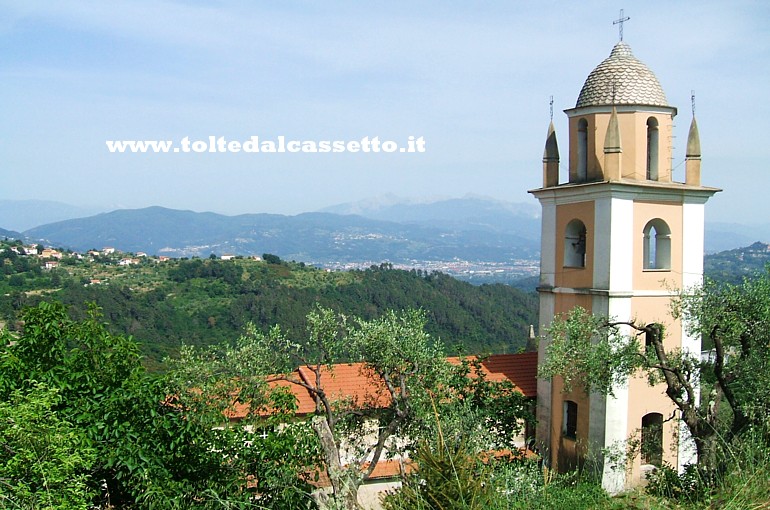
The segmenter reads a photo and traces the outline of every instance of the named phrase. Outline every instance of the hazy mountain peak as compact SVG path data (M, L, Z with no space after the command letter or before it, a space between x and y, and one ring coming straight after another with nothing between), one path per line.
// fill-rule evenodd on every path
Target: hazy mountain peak
M499 214L501 222L510 214L532 219L539 217L539 207L533 203L518 203L501 200L481 195L469 193L460 198L435 197L405 198L390 194L370 198L359 201L340 204L321 209L321 212L328 212L336 214L354 214L376 219L395 221L404 221L421 223L439 220L474 220L482 217L486 218Z
M79 206L48 200L24 200L0 199L0 226L6 229L21 232L37 226L70 219L87 217L110 209L93 206Z
M356 201L334 205L320 209L318 212L323 212L337 214L355 214L365 216L371 213L395 206L403 206L419 204L429 204L448 199L445 197L440 197L436 196L430 197L403 197L390 193L381 195L371 197Z

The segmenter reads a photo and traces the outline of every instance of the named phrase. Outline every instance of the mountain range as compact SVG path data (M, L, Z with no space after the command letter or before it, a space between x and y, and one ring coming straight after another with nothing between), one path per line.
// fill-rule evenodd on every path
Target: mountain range
M400 222L365 217L360 215L318 212L289 216L270 214L248 214L233 216L152 207L132 210L126 209L42 225L22 232L26 239L48 245L61 246L80 251L108 246L124 251L183 257L230 254L247 255L276 254L286 259L309 262L341 262L380 261L403 262L418 260L468 260L505 261L536 258L538 250L539 221L532 212L522 213L482 199L468 198L425 205L403 206ZM463 214L448 215L446 209L465 210ZM434 226L434 219L445 215L445 220Z
M539 208L536 204L508 202L473 196L424 202L408 201L390 195L376 199L333 206L320 211L291 216L265 213L230 216L208 212L183 211L155 206L141 209L122 209L81 217L70 217L86 210L53 202L0 200L0 226L12 229L0 231L3 237L23 237L26 241L83 251L111 246L122 251L183 257L231 254L246 255L276 254L283 258L313 263L387 261L406 264L416 261L443 261L462 260L506 263L515 260L538 259L540 229ZM706 252L715 252L748 245L758 240L770 240L770 225L751 226L709 222L706 229ZM19 227L48 218L63 218L63 219L24 229Z

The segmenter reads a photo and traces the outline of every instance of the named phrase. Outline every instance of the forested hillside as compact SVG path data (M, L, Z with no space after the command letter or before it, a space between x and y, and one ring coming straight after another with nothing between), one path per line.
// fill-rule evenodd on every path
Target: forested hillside
M741 282L744 278L753 276L758 272L762 272L767 264L770 263L770 245L760 242L756 242L749 246L707 255L704 260L704 269L706 276L715 280L737 284Z
M377 317L389 309L423 308L428 314L427 331L443 341L449 352L514 352L525 348L529 326L536 323L537 301L535 296L505 285L473 286L440 273L397 270L386 264L359 271L330 272L268 256L266 261L241 258L232 260L202 259L159 261L150 257L142 257L125 266L119 265L120 256L64 257L54 269L42 269L39 257L19 254L6 248L0 255L4 275L0 283L0 312L10 328L14 328L18 310L52 297L70 306L75 319L84 317L85 303L97 302L114 333L133 335L154 367L166 356L175 354L182 344L204 345L236 339L250 320L265 331L276 323L292 334L304 333L306 316L317 304L367 319Z

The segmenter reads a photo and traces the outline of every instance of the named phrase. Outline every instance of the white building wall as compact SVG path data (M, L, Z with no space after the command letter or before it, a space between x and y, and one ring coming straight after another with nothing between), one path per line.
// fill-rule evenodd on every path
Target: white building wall
M597 310L611 318L626 320L632 317L633 264L634 236L634 204L632 199L614 197L597 201L597 224L601 208L602 222L609 223L604 241L609 245L603 260L608 276L606 312ZM595 419L603 419L603 446L612 450L611 455L604 455L602 485L609 493L614 494L624 490L626 483L625 465L617 462L615 455L625 453L628 427L629 389L627 383L616 385L613 389L614 396L607 396L605 412ZM622 335L631 331L621 331Z

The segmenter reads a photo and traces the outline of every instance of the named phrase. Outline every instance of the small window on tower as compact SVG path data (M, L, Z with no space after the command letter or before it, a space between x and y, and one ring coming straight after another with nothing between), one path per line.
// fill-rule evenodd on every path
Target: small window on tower
M566 400L563 404L563 417L562 432L565 437L575 439L577 430L577 421L578 405L575 401Z
M647 172L646 179L655 181L659 180L658 159L659 161L659 135L658 122L655 117L650 117L647 121L647 165L646 163Z
M647 223L643 232L643 270L670 270L671 266L671 231L667 224L661 219L654 219Z
M563 263L564 267L570 267L581 268L586 266L587 229L582 221L575 219L570 222L566 227L564 243L564 259Z
M587 179L588 157L588 122L584 119L580 119L578 123L578 137L577 160L577 165L576 174L577 182L585 182Z
M645 350L650 348L654 348L656 337L662 342L663 341L662 334L661 325L659 324L651 323L646 326L646 330L644 335L645 345Z
M662 432L663 424L663 416L659 413L649 413L642 417L641 438L641 449L642 463L660 467L662 465L663 447L663 436Z

